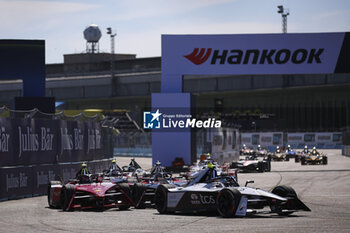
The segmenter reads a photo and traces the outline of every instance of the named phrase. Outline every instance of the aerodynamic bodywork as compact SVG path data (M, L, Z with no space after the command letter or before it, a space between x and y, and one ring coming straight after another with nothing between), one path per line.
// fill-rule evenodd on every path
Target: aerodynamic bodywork
M232 162L230 165L230 168L235 168L239 169L240 172L267 172L271 171L271 161L268 159L263 158L259 158L253 155L251 155L244 158L243 158L236 162Z
M61 208L65 211L78 209L101 208L117 207L122 210L127 209L133 204L130 194L130 189L127 183L115 183L103 181L103 178L99 178L89 175L87 176L79 177L79 179L72 179L66 184L64 184L60 181L50 181L48 188L48 203L51 208Z
M232 177L226 176L220 176L213 179L209 167L200 173L184 187L176 187L172 185L161 185L157 187L155 200L158 212L162 214L167 213L182 212L217 211L222 217L246 216L247 213L256 213L256 211L265 207L270 207L269 213L276 213L280 215L289 215L296 211L311 211L303 202L299 200L295 191L290 186L277 186L270 193L261 189L248 187L240 187L236 181Z

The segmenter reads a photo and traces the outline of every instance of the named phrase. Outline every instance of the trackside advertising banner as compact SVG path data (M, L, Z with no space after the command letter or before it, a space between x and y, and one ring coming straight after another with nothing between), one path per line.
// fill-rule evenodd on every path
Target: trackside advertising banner
M302 148L306 145L310 147L316 146L317 148L324 149L329 149L340 148L342 141L342 132L300 132L294 133L272 132L255 132L253 133L241 133L241 145L245 144L246 146L255 148L259 145L271 149L277 146L286 146L289 144L293 148Z
M175 74L180 71L184 74L291 74L322 73L334 73L346 33L303 33L297 34L290 33L286 34L261 34L239 35L162 35L162 58L167 61L163 63L166 73Z
M245 74L249 75L260 74L279 74L344 73L350 72L349 50L350 44L350 34L348 33L323 33L253 34L231 35L162 35L162 91L181 91L181 78L183 75L234 74L240 75Z
M49 181L54 180L60 180L60 178L66 182L70 179L74 178L81 166L81 162L76 162L72 163L68 163L45 165L11 166L13 167L0 167L0 200L15 199L24 197L28 197L46 194ZM104 159L102 160L98 160L87 162L87 165L91 173L97 173L107 169L111 162L111 159Z
M101 126L97 123L56 120L30 119L10 119L0 118L0 166L15 166L24 165L47 164L51 164L59 162L89 161L90 160L103 159L102 136Z

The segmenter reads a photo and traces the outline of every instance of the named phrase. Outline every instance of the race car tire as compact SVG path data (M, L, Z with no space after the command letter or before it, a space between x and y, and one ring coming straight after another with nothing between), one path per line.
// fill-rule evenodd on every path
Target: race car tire
M117 185L119 189L127 195L129 196L127 197L131 197L131 195L130 186L126 183L118 183L118 185Z
M289 161L290 159L289 158L289 154L286 154L285 159L285 161Z
M56 206L58 205L52 205L51 202L51 186L56 185L61 185L61 182L59 181L50 181L48 185L47 193L48 203L49 207L52 208L60 208L60 205Z
M295 157L295 163L299 163L300 162L300 158L297 154Z
M73 196L75 193L75 189L74 185L70 184L67 184L63 186L61 192L61 207L63 211L68 211L72 210L69 205L71 203Z
M271 161L267 160L268 161L265 161L264 165L265 163L265 170L266 172L270 172L271 170Z
M132 187L131 191L132 199L134 203L134 207L137 209L142 209L146 208L145 202L144 200L140 200L142 196L146 190L147 188L145 184L141 183L135 183Z
M175 187L174 185L164 184L157 186L157 188L155 194L155 202L157 211L161 214L165 214L169 213L169 211L167 205L167 197L168 189L171 188Z
M129 209L132 203L130 202L132 201L131 196L130 186L126 183L118 183L118 188L119 188L121 192L123 192L125 196L122 199L124 205L120 205L118 206L119 210L125 210ZM125 204L126 203L128 204Z
M306 165L306 161L305 157L302 157L301 160L301 165Z
M262 173L262 171L263 173L265 169L264 168L264 163L262 162L258 162L257 167L257 171Z
M292 187L284 185L279 185L281 186L276 186L272 191L272 193L285 198L297 198L297 195L295 191ZM286 209L286 205L288 205L288 202L287 204L281 205L272 205L270 206L271 210L272 211L277 213L278 215L283 216L287 216L293 213L295 211L283 211L283 209Z
M327 156L323 156L322 159L322 164L327 165L328 163L328 157Z
M269 161L273 160L272 159L272 155L270 154L268 154L267 159Z
M130 207L130 205L122 205L118 206L118 209L122 211L124 210L128 210Z
M221 190L218 195L216 200L217 204L217 210L222 217L227 218L234 217L238 206L240 202L241 198L241 194L238 190L234 189L230 189L226 188L226 189Z

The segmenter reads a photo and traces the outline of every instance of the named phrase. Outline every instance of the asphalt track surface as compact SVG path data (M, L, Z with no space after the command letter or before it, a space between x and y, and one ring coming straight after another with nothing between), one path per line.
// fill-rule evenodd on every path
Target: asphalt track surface
M211 214L187 214L161 215L154 209L147 209L139 210L133 209L122 211L115 209L111 209L104 211L84 211L64 212L60 210L48 208L46 196L0 202L0 232L114 232L165 232L169 233L178 232L202 232L243 232L247 233L254 232L282 232L286 233L293 232L318 232L350 232L350 158L339 155L341 150L327 150L329 165L302 165L295 163L293 159L288 162L272 162L272 171L267 173L239 174L239 182L242 186L248 178L256 181L249 185L269 190L279 184L285 184L293 187L302 201L311 208L312 212L297 212L288 217L283 217L273 214L259 214L242 218L235 218L227 219ZM151 167L151 159L140 158L136 160L144 167ZM129 163L129 158L118 158L119 165L123 165Z

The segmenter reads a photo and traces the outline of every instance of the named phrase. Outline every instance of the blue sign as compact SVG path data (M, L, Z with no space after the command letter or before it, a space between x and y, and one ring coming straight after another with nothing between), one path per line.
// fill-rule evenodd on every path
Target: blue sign
M0 79L23 79L23 97L45 97L45 40L0 40Z

